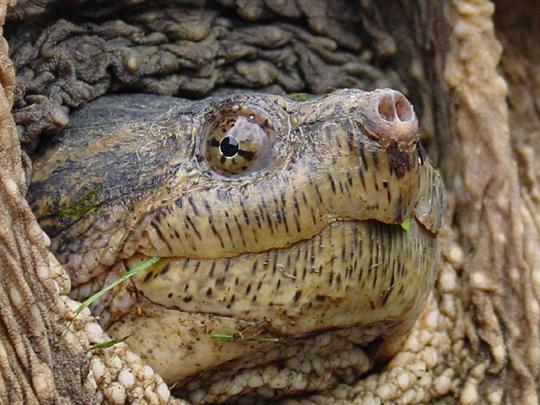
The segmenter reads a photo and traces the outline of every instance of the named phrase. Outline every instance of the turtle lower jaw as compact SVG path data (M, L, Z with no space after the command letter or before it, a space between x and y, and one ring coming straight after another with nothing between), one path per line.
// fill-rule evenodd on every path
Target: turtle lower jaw
M132 312L116 322L107 331L113 337L128 337L127 343L170 384L178 390L178 394L198 404L223 402L238 395L244 396L269 394L273 397L301 392L319 390L334 385L337 379L354 381L373 366L376 355L385 344L383 336L391 335L396 326L392 321L341 329L313 331L309 336L295 337L269 333L254 323L210 314L194 314L166 308L145 300L140 305L140 313Z

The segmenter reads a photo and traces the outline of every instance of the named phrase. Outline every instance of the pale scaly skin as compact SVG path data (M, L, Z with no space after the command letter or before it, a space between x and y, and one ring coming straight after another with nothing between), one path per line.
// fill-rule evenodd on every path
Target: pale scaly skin
M416 136L417 122L412 106L400 93L387 89L370 92L344 90L306 103L271 95L235 95L194 102L163 97L125 96L106 98L82 109L52 147L36 162L29 199L43 227L53 236L53 248L69 272L78 298L83 298L150 256L161 256L161 261L109 295L95 307L112 337L130 336L127 342L169 382L190 392L192 401L204 403L228 400L230 396L317 390L335 384L335 376L357 376L395 352L418 316L433 285L439 250L436 235L440 228L445 205L442 181L426 158ZM270 146L267 153L254 159L253 170L248 169L233 177L219 174L207 155L209 133L226 117L243 117L265 132ZM286 361L284 382L296 376L298 383L277 385L268 380L253 383L254 371L265 375L277 360ZM222 387L242 369L249 370L236 391ZM319 358L320 370L303 370L297 359ZM223 332L236 337L234 342L217 341L212 336ZM214 389L209 395L200 390L212 382ZM411 220L408 232L399 226L405 220ZM367 357L360 348L371 342ZM184 382L205 370L190 384ZM220 365L218 372L207 371ZM309 354L300 348L311 347Z

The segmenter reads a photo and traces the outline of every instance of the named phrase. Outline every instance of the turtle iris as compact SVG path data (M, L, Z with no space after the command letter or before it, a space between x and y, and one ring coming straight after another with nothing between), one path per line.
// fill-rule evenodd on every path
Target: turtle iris
M264 167L264 162L268 160L263 158L267 156L270 149L270 143L268 135L262 127L255 120L253 116L241 116L225 117L218 122L209 133L206 140L205 154L207 162L212 169L221 175L230 176L237 176L259 170Z

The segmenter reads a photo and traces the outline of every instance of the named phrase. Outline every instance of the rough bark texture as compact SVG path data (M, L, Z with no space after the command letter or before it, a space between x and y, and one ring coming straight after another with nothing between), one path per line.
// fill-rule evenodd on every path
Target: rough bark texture
M430 154L441 167L451 198L437 289L402 352L385 368L355 383L339 385L336 389L286 403L407 403L432 402L538 404L538 374L540 370L540 235L540 173L536 157L540 152L540 48L537 43L540 21L531 2L501 1L496 4L481 0L414 1L392 2L258 1L223 0L195 10L191 14L155 11L145 1L113 20L108 17L123 10L128 1L98 4L76 1L81 21L86 13L100 14L101 23L78 23L48 19L46 30L24 30L24 23L55 7L54 1L28 2L23 0L10 11L8 25L12 59L17 72L18 87L5 41L1 41L0 88L0 267L0 397L2 403L91 403L105 399L111 402L173 402L164 383L123 344L88 354L88 345L106 338L87 312L72 323L72 332L63 332L76 304L66 298L70 283L47 253L47 243L23 198L25 184L19 139L31 153L39 137L67 124L67 111L108 91L133 90L167 94L201 96L219 88L244 87L280 92L323 92L333 87L388 85L402 87L420 109L422 129ZM85 66L68 45L75 40L78 48L95 57ZM6 3L1 4L0 16L5 16ZM125 373L134 373L134 383Z

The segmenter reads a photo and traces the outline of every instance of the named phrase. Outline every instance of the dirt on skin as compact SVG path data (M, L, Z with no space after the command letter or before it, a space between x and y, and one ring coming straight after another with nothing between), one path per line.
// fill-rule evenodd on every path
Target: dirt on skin
M108 91L129 90L199 96L223 87L245 87L280 92L323 92L332 87L396 87L407 93L417 108L430 155L439 163L451 197L438 283L431 299L403 349L387 367L365 378L307 398L285 399L283 403L408 403L437 402L464 403L538 403L540 288L538 169L535 156L538 152L538 63L538 23L530 3L474 1L412 2L395 3L300 1L223 1L207 3L191 17L193 29L176 14L153 11L151 3L140 2L128 13L124 2L94 4L77 2L81 15L72 24L60 5L21 1L11 4L5 32L12 50L2 41L0 155L0 283L1 371L0 398L7 403L91 403L105 399L110 402L174 403L166 385L123 344L90 353L87 346L107 338L86 311L72 323L73 332L65 332L62 320L71 319L77 304L66 298L70 282L47 253L47 242L23 198L26 186L19 141L31 154L40 136L67 125L68 111ZM24 22L41 17L53 28L46 35L36 28L21 32ZM70 41L94 56L90 65L79 65ZM85 14L97 17L102 24L87 24ZM106 23L112 13L121 13L122 19ZM206 25L197 17L214 13ZM228 36L243 32L225 46ZM149 36L140 34L140 25Z

